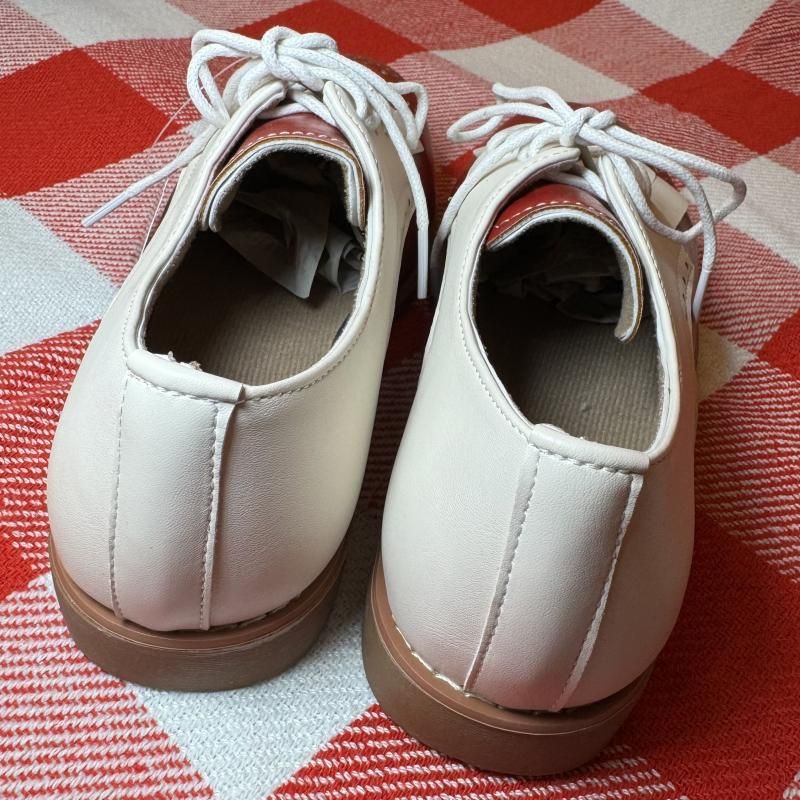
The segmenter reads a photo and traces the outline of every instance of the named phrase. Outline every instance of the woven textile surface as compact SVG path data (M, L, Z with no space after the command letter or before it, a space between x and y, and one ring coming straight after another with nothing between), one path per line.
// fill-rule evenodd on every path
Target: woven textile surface
M794 0L517 0L392 0L0 0L0 626L0 798L390 798L759 798L800 798L800 125L800 4ZM164 163L188 141L189 112L169 120L184 101L190 35L200 27L228 27L256 36L275 23L333 34L343 51L371 56L429 87L439 214L463 162L464 148L448 141L444 131L459 114L490 101L490 82L550 85L570 100L611 108L636 131L734 166L750 185L747 201L719 228L721 251L699 330L702 398L698 432L696 557L684 610L642 700L629 722L595 763L560 778L527 781L484 774L430 752L393 725L376 705L362 672L360 626L367 576L378 540L382 499L419 368L429 313L414 306L395 323L363 494L351 533L347 566L334 615L313 651L286 675L245 690L207 695L160 692L121 682L88 663L67 636L49 580L45 478L50 441L69 385L96 323L136 258L159 194L152 190L87 231L79 219L137 178Z

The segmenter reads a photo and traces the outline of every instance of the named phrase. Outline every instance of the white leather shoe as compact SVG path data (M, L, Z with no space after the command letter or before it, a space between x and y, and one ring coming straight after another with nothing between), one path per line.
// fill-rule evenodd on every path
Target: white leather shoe
M374 573L364 640L366 672L386 712L423 742L480 768L518 774L546 774L573 768L597 754L627 716L676 620L689 572L693 537L693 452L696 418L694 324L715 254L714 223L742 202L743 182L721 166L644 139L617 125L612 112L572 108L548 89L513 90L497 86L498 104L469 114L450 130L455 139L485 137L512 116L519 123L494 133L451 201L436 243L446 250L444 277L418 389L390 483L383 523L382 556ZM693 171L730 183L736 197L713 214ZM690 226L685 198L652 170L680 179L697 205L700 223ZM691 242L702 229L705 241L702 266L696 270Z
M330 37L274 28L259 41L221 31L202 31L193 38L188 87L204 123L193 143L173 163L130 188L94 216L98 218L148 186L183 168L166 215L96 331L67 400L52 447L48 483L52 568L61 606L75 642L96 664L121 677L157 687L207 690L238 687L280 672L308 648L327 617L342 562L342 544L356 503L364 471L407 231L416 208L423 282L427 255L427 208L414 154L419 154L427 104L423 88L339 55ZM239 58L222 94L208 65L218 57Z

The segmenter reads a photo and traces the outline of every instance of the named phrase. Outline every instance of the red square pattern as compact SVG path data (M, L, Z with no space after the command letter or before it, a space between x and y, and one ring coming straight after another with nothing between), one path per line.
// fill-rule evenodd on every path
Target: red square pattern
M24 588L35 574L30 565L23 556L20 550L0 532L0 600L2 600L12 592ZM0 516L4 516L4 507L11 500L0 494Z
M771 85L749 73L720 61L713 61L707 65L684 75L659 82L644 90L647 95L658 101L671 104L681 110L690 112L704 119L720 131L759 153L764 153L794 139L800 130L800 97Z
M419 45L358 13L330 0L313 0L307 3L287 9L269 17L239 28L238 32L259 39L267 28L277 25L284 26L300 31L323 31L335 39L342 53L369 57L385 64L421 49Z
M798 311L783 322L773 337L769 340L761 351L760 356L774 366L800 380L800 311Z
M770 152L768 155L770 159L791 170L800 173L800 136L787 144Z
M676 800L674 789L643 757L634 757L629 746L613 744L604 750L587 771L552 776L546 779L529 779L484 772L445 757L411 737L386 716L378 704L374 704L322 747L313 758L270 795L268 800L303 800L330 798L362 798L366 800L420 800L426 798L501 800L532 798L559 800L642 797L651 800Z
M189 38L172 39L144 39L103 42L87 47L86 52L97 61L110 70L143 97L163 112L171 116L187 100L186 70L191 54ZM180 117L197 117L194 106L189 104L186 114Z
M466 4L521 32L532 32L560 24L589 10L598 4L599 0L561 0L557 2L543 2L539 0L518 0L514 2L497 2L497 0L465 0Z
M482 46L515 36L517 32L500 21L464 4L461 0L436 0L436 23L432 24L430 7L415 0L396 0L384 3L377 3L373 0L339 0L342 4L388 28L405 36L428 50L451 50Z
M46 571L48 564L47 551L48 525L45 484L48 456L58 417L78 365L95 327L91 325L61 334L4 355L0 359L0 449L2 468L2 490L0 508L0 591L18 589L20 581L27 582L24 570L17 561L20 551L24 552L31 576ZM12 557L8 548L18 548Z
M394 67L407 79L421 82L427 89L430 109L427 124L431 139L433 167L438 170L464 149L464 144L454 142L447 137L447 130L454 121L470 110L492 102L493 98L486 81L434 53L426 52L411 55L395 62Z
M129 86L81 50L71 50L0 79L0 108L16 110L5 127L3 145L0 149L0 196L14 196L69 179L125 157L150 145L167 118Z
M48 186L20 197L17 202L117 285L121 284L136 261L142 249L148 228L164 191L163 210L175 180L151 187L88 229L80 221L140 178L172 160L191 141L185 132L164 138L150 149L57 185Z

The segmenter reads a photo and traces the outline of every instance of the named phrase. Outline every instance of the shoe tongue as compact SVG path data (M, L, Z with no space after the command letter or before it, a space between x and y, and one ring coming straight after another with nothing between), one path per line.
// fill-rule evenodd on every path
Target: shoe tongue
M571 228L564 233L557 224L536 240L537 250L530 251L532 266L524 265L514 269L518 291L522 282L533 291L555 301L563 312L576 318L615 323L615 336L622 341L629 341L636 335L643 315L644 281L640 262L633 244L609 209L596 197L578 188L558 183L538 183L523 195L512 201L500 211L489 233L485 245L487 252L498 251L538 225L556 222L578 222L599 232L611 245L617 262L609 266L608 259L599 258L591 241L583 238L579 228ZM609 302L609 282L615 286ZM570 236L573 241L563 241L562 237ZM621 301L617 281L621 282Z
M305 153L323 158L337 164L341 170L347 220L354 228L364 229L366 214L365 181L361 165L354 151L339 130L313 114L303 112L265 121L253 128L232 154L208 189L201 219L201 227L217 231L221 228L222 217L233 201L239 187L248 171L260 161L280 152Z

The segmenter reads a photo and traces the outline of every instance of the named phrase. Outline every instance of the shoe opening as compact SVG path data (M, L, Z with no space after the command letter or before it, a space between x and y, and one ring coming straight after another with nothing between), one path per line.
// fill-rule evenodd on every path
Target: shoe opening
M364 231L350 222L346 209L347 169L338 161L291 145L260 156L227 188L210 230L198 231L154 301L144 336L147 349L215 375L253 385L267 384L297 374L320 360L332 346L352 312L362 267Z
M661 367L647 281L642 279L642 318L632 336L621 338L619 320L630 312L630 300L623 281L620 248L597 227L573 218L541 221L497 247L483 249L475 291L475 319L488 358L510 396L530 422L552 424L572 435L605 444L645 451L657 437L661 416L662 394Z

